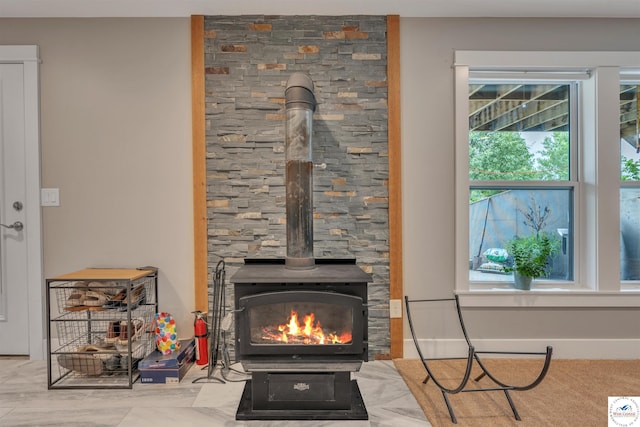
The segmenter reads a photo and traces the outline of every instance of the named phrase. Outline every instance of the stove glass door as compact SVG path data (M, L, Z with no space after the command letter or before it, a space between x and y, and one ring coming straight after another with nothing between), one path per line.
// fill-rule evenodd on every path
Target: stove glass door
M363 324L363 314L364 310L361 298L355 296L325 292L307 291L287 291L256 294L241 298L240 305L245 315L241 317L247 322L241 327L241 346L251 354L295 353L300 354L354 353L362 350ZM274 351L274 347L280 350Z

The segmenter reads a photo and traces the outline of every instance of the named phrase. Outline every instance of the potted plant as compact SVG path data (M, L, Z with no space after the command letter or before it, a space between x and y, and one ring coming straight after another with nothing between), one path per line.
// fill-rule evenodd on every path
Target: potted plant
M531 235L524 237L516 237L507 242L505 246L512 260L512 264L504 268L505 272L514 272L514 286L518 289L529 290L533 278L548 276L548 266L552 255L556 253L559 247L559 241L549 232L543 231L551 216L552 212L548 206L540 207L532 195L527 210L518 209L523 216L523 224L531 230Z
M512 265L506 266L504 272L514 272L514 286L518 289L529 290L532 280L539 277L547 276L550 258L557 250L557 241L549 233L543 232L524 237L516 237L506 243L506 248L512 260Z

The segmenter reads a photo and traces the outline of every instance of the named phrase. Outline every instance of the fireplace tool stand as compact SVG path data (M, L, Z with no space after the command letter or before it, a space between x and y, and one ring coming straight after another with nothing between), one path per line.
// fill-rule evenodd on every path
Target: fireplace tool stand
M209 359L207 367L207 376L197 378L192 381L193 384L201 381L225 383L223 371L225 365L219 366L219 359L222 352L223 358L226 351L225 336L221 325L225 315L225 264L222 259L216 266L214 275L213 286L213 295L211 309L211 332L209 338ZM215 377L215 373L219 370L222 378Z

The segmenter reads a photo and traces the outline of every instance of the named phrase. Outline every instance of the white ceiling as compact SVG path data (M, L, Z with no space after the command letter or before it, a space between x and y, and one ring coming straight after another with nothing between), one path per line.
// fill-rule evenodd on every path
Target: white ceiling
M5 17L184 17L192 15L250 15L254 14L293 15L345 15L356 14L379 15L395 14L404 17L589 17L640 18L640 0L0 0L0 18Z

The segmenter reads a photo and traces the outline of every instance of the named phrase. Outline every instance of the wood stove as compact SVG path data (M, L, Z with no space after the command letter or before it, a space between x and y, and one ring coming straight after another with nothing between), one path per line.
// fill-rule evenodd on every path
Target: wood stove
M286 83L285 95L286 217L287 255L284 260L247 260L231 279L234 284L236 358L253 377L246 384L236 416L237 420L268 419L369 419L356 381L351 379L351 373L359 370L363 361L368 361L368 333L367 286L372 277L356 265L354 260L314 260L313 254L313 172L311 143L313 115L316 105L313 83L308 75L294 72Z
M362 362L368 360L368 334L367 285L371 280L371 276L355 265L355 260L316 260L314 268L301 270L286 268L284 260L245 260L245 265L230 279L234 284L236 315L235 340L236 358L253 377L247 384L236 416L237 420L266 419L369 419L356 382L350 374L359 370Z

